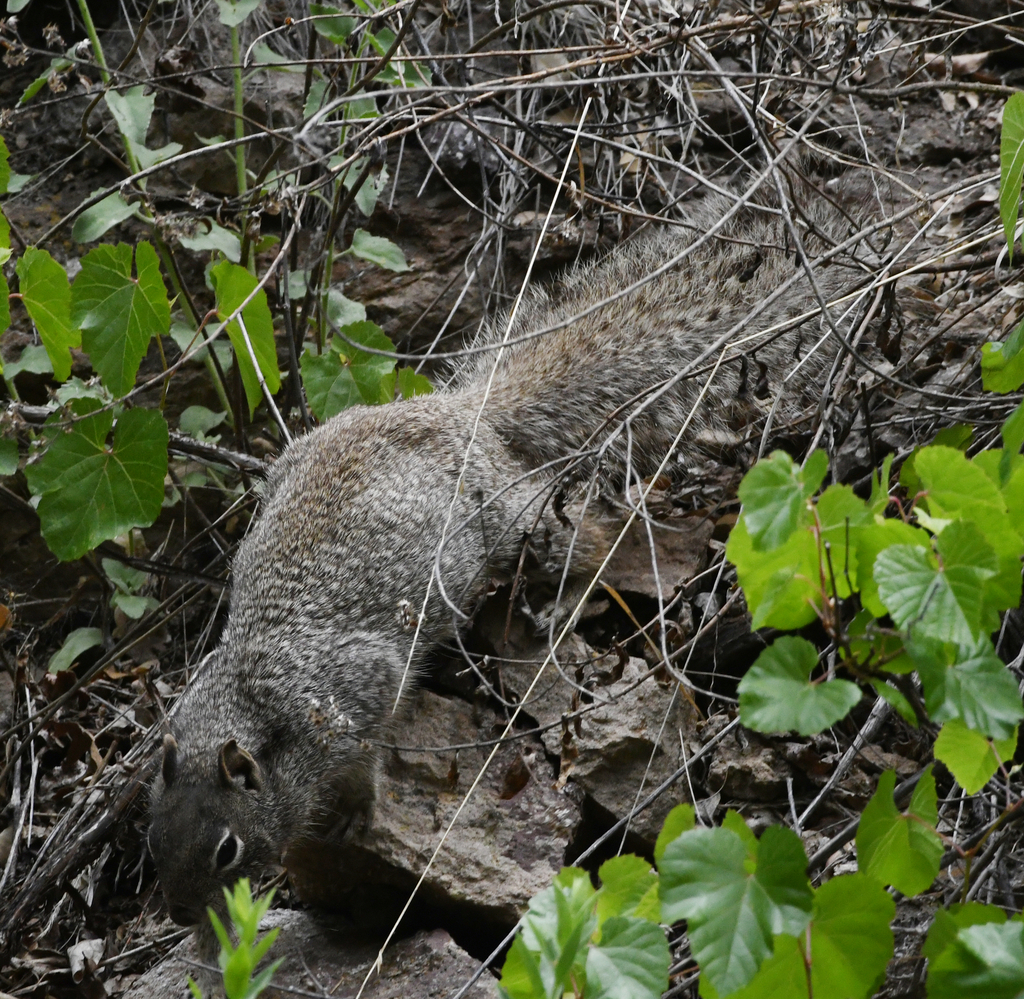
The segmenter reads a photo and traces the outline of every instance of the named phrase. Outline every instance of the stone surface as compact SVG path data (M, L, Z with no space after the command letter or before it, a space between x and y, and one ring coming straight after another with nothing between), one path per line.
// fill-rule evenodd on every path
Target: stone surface
M265 917L260 930L280 927L280 933L270 952L269 959L283 958L283 963L274 976L274 984L262 994L263 999L286 999L291 988L307 995L333 995L341 999L355 997L378 952L379 943L336 928L324 921L298 911L274 910ZM440 999L456 993L475 972L478 963L459 947L444 930L423 931L391 945L385 952L381 969L371 980L363 994L364 999ZM177 946L166 958L135 981L124 999L191 999L185 980L190 975L203 979L204 994L210 999L215 981L213 974L196 968L197 949L192 937ZM486 974L466 992L466 999L482 999L496 995L492 977Z
M397 725L395 738L400 747L423 746L423 751L400 748L390 755L372 822L364 835L342 845L320 846L286 858L293 884L303 900L328 909L379 907L381 919L403 902L425 868L492 748L473 745L500 735L500 723L490 710L477 711L468 703L420 689L413 694L407 709L410 723ZM556 775L534 739L503 745L488 767L435 860L419 892L419 905L445 910L453 918L466 920L508 928L516 921L533 895L546 887L563 865L565 852L580 822L580 811L569 794L554 788Z

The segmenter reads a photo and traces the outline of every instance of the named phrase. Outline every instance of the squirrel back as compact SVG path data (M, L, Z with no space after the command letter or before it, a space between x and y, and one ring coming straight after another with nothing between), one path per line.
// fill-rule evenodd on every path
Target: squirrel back
M639 475L650 474L688 419L683 453L740 446L776 402L780 422L816 405L837 347L817 317L795 322L818 305L776 211L746 207L710 239L699 239L732 204L715 196L694 210L687 225L651 230L598 262L578 265L550 287L529 290L509 327L496 323L457 373L451 389L388 406L351 408L293 443L275 463L267 483L263 507L236 555L228 620L222 639L171 712L161 771L153 787L149 842L174 920L194 924L226 885L243 875L258 876L298 846L357 829L374 804L379 743L409 669L435 643L450 637L493 578L511 578L527 537L538 569L559 572L570 550L579 573L603 555L583 527L576 537L551 510L551 493L597 473L620 479L627 460ZM739 338L781 328L783 332L740 346L716 372L718 341L749 313L754 316ZM812 257L840 231L835 215L814 219L804 238ZM815 274L827 299L846 275L834 264ZM784 381L799 358L802 376Z

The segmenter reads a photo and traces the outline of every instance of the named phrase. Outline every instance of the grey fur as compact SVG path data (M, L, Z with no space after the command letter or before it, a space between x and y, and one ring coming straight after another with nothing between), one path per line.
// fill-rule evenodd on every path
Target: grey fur
M507 348L501 357L466 465L444 547L437 553L496 354L477 354L458 372L453 389L389 406L351 408L294 443L273 466L261 515L238 550L228 623L218 649L180 699L169 721L176 745L153 789L150 844L173 918L191 924L220 896L220 886L242 875L256 875L302 844L336 835L368 813L374 799L378 755L364 739L381 739L409 658L415 623L437 557L444 592L435 584L417 647L420 652L453 635L453 616L442 595L468 613L493 577L509 578L519 560L524 534L533 530L534 572L560 572L570 533L543 503L568 455L607 440L620 421L606 419L654 384L679 371L793 274L797 267L778 215L752 209L743 213L672 272L563 329ZM683 447L693 452L738 440L770 406L798 351L810 349L823 328L816 318L759 349L740 394L738 362L721 369ZM676 228L652 232L619 249L602 263L581 265L549 290L533 288L517 317L511 337L561 322L637 281L689 244L693 230ZM704 376L681 381L632 421L630 439L620 431L602 458L602 471L619 476L627 447L640 475L655 468L692 406ZM818 400L836 347L829 337L783 401L780 421ZM777 302L759 313L745 332L761 330L815 306L804 279ZM693 229L703 233L729 206L716 197L694 211ZM575 569L582 574L599 554L585 530L575 544ZM230 739L255 762L255 772L233 751L225 775L219 757ZM833 292L843 276L834 264L818 274L825 293ZM570 473L578 481L594 472L593 457ZM217 869L217 849L232 860L228 870ZM759 363L768 380L756 397ZM489 334L492 343L505 335L500 325ZM811 253L823 247L811 237Z

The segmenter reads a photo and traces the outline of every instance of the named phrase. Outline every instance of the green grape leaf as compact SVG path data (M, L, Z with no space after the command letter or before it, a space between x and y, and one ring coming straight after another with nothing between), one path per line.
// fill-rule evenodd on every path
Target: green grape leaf
M981 350L981 366L983 389L1003 394L1015 391L1024 383L1024 320L1021 321L1004 341L999 342L991 341L983 344Z
M660 905L657 893L658 876L651 869L647 861L634 855L625 855L612 858L602 864L598 872L602 887L598 895L596 910L600 927L609 918L615 916L635 916L658 923L660 919Z
M810 456L804 469L798 468L786 452L775 451L766 459L761 459L745 475L739 487L739 497L743 504L743 519L755 551L771 551L780 547L806 518L806 501L819 487L827 469L827 455L819 451Z
M875 617L884 617L888 612L878 595L878 589L874 574L875 563L879 553L894 545L908 545L921 547L925 550L930 550L930 537L925 531L896 519L887 519L880 523L876 522L857 528L852 537L856 547L857 569L857 582L862 604Z
M1024 714L1016 681L996 654L989 638L984 635L975 643L960 646L912 636L906 646L917 667L923 686L927 711L933 722L959 718L969 727L995 739L1009 739Z
M818 654L814 646L804 638L783 635L762 652L739 684L740 718L746 727L763 732L779 732L796 731L802 735L815 734L833 725L847 714L860 700L861 692L856 684L843 680L831 680L815 683L810 682L810 674L817 664Z
M1015 235L1021 192L1022 173L1024 169L1024 94L1016 93L1011 95L1004 106L1000 145L1000 166L999 211L1007 244L1010 262L1012 263Z
M926 890L937 876L943 849L941 840L934 830L937 820L936 790L934 778L929 767L918 781L908 812L902 815L897 809L893 799L895 772L887 771L880 777L876 791L861 815L856 839L858 868L884 886L891 885L908 897L912 897Z
M405 272L410 270L403 253L399 247L387 238L373 236L362 229L355 229L351 245L346 252L394 272Z
M975 641L980 634L986 581L997 574L996 556L980 531L971 522L953 521L936 540L942 560L941 567L932 552L917 546L897 545L884 549L875 560L874 574L880 598L896 624L903 630L945 641L968 643Z
M341 328L359 322L366 321L366 310L363 304L346 298L338 289L331 287L327 293L326 309L329 322L335 327Z
M72 237L76 242L83 243L95 241L115 225L134 215L136 211L135 206L128 204L119 192L114 192L81 213L75 221L72 230ZM98 191L93 191L90 197L94 196Z
M751 861L756 861L758 854L758 841L755 835L741 815L733 809L729 809L722 821L722 827L735 833L742 841L747 851L748 857Z
M355 18L348 16L343 16L341 10L332 6L322 4L310 3L310 12L314 29L318 34L337 45L344 45L348 37L354 29L357 23Z
M673 807L666 817L662 828L657 838L654 853L655 862L659 867L666 847L683 833L692 830L695 826L695 811L692 805L683 803Z
M998 486L1005 486L1013 470L1014 459L1019 457L1021 448L1024 443L1024 402L1021 402L1000 428L1004 445L1000 459Z
M590 947L586 955L586 999L658 999L667 988L670 954L664 931L656 922L625 916L613 916L602 925L600 943Z
M146 353L152 336L166 335L170 328L170 305L160 272L157 254L149 242L141 241L135 251L136 278L132 278L132 248L129 244L101 245L82 258L82 268L71 289L71 320L81 328L83 344L103 384L118 398L133 389L140 362Z
M113 90L106 91L104 98L128 148L137 160L140 168L145 169L165 160L181 151L182 145L173 141L157 150L151 150L146 147L145 141L155 104L155 94L145 95L143 85L130 87L123 95Z
M416 396L429 394L433 392L433 386L427 377L416 373L413 368L407 367L397 368L397 380L399 392L404 400Z
M394 360L390 357L361 350L352 346L339 336L334 336L328 351L318 357L307 348L300 360L303 383L310 407L318 419L324 420L353 405L380 403L383 397L382 381L394 371ZM340 331L349 340L375 350L394 351L394 344L375 323L363 321L344 326Z
M955 903L947 910L941 909L937 910L921 954L932 961L939 956L949 943L956 939L958 931L969 926L991 923L1004 924L1007 920L1006 914L1000 907L971 901L966 903Z
M748 985L737 991L729 993L728 999L809 999L806 965L799 941L792 936L778 935L774 938L773 954L763 962L758 972ZM720 994L702 973L700 980L699 991L701 999L720 999Z
M16 264L22 300L38 331L51 362L55 380L62 382L69 377L71 369L70 348L81 346L81 331L70 321L71 289L64 268L52 258L47 251L29 247Z
M57 434L43 456L24 470L31 493L41 497L37 508L44 540L62 562L78 558L94 547L135 527L150 526L160 513L167 470L168 429L162 415L155 410L133 409L120 414L110 446L106 440L114 419L110 410L95 412L76 423L71 430ZM93 400L79 400L71 405L77 415L89 414L98 404Z
M71 668L85 651L102 644L102 633L99 628L83 627L71 631L64 640L60 649L50 658L47 669L48 673L55 674Z
M738 578L752 616L752 627L756 629L769 626L789 630L801 627L816 619L815 601L821 599L818 584L820 573L817 547L813 534L807 529L794 531L780 547L770 552L759 552L754 549L745 521L742 516L730 533L726 551L727 558L736 566Z
M233 346L251 414L262 399L259 377L251 359L254 354L271 395L276 394L280 387L280 372L278 367L273 325L264 289L260 288L251 302L243 309L241 314L252 349L250 353L237 318L228 323L227 332ZM218 316L224 322L257 287L257 279L244 268L227 260L223 260L209 269L216 295Z
M659 866L663 921L687 920L692 952L706 977L719 992L726 994L747 985L770 952L776 932L798 933L807 925L813 898L806 874L807 858L798 837L789 830L771 826L760 838L757 866L751 865L744 842L728 829L694 829L679 836L666 847Z
M1017 743L1017 727L1006 739L990 740L981 733L968 727L958 718L950 718L943 726L934 744L934 756L943 762L963 789L969 794L975 794L985 786L998 769L1001 762L1013 758Z
M881 983L887 965L893 954L893 935L889 925L895 915L895 902L878 882L862 873L839 875L824 884L815 893L811 927L812 993L815 999L866 999Z
M928 999L1019 999L1024 993L1024 922L1012 921L1001 924L993 922L958 929L957 935L929 965L927 983Z
M918 727L917 717L912 706L904 694L895 687L884 681L878 680L871 681L873 687L881 698L894 708L903 720L913 727Z
M873 523L873 516L867 503L860 499L849 486L831 485L822 493L815 507L816 518L820 527L820 535L822 547L821 561L829 591L842 598L847 598L856 587L855 583L859 573L855 541L857 530Z

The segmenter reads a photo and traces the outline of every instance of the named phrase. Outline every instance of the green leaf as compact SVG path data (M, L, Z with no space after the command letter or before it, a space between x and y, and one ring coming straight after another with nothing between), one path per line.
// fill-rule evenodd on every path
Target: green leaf
M18 106L25 104L35 96L47 83L52 76L62 73L74 66L73 62L64 57L56 57L51 59L48 69L34 79L23 92L18 102ZM11 4L11 0L8 0L7 13L14 13L14 9Z
M122 95L112 90L106 92L104 98L128 148L137 160L140 168L145 169L173 156L182 150L182 145L173 141L157 150L150 150L145 146L146 137L155 104L155 95L145 96L142 84L129 89Z
M194 405L186 408L179 418L179 428L181 432L200 440L205 440L210 431L223 423L227 415L226 411L214 412L204 406Z
M346 298L338 289L331 287L327 293L326 309L329 322L336 327L344 327L366 320L366 310L363 304Z
M645 919L614 915L603 924L600 944L590 947L586 957L586 980L585 999L658 999L668 987L668 975L670 955L665 933L660 926Z
M598 872L602 886L597 898L597 914L600 927L609 918L615 916L636 916L657 923L660 919L660 906L656 889L658 877L647 861L634 855L624 855L612 858L602 864Z
M1024 993L1024 922L1013 921L1002 924L993 922L959 929L957 935L929 965L927 991L929 999L1019 999Z
M896 519L889 519L865 525L853 532L853 539L856 546L857 570L857 582L862 604L875 617L884 617L888 612L878 594L878 589L874 574L875 563L879 553L894 545L907 545L921 547L926 550L930 549L930 538L926 532Z
M982 345L981 367L983 388L1003 394L1016 391L1024 382L1024 320L1014 328L1004 342L987 342Z
M818 550L812 533L807 529L794 531L780 547L770 552L758 552L753 547L745 520L742 516L730 533L726 551L727 557L736 567L740 584L752 615L752 627L756 629L769 626L787 630L803 627L817 617L815 602L820 599L820 590L817 585L820 575Z
M193 236L180 236L179 241L185 248L195 252L210 251L217 251L224 255L229 261L238 264L241 258L241 242L239 236L232 231L220 225L207 216L199 220L199 227ZM204 231L201 227L204 225L208 226Z
M712 986L725 995L747 984L770 953L775 932L799 933L807 923L813 898L806 874L807 859L798 837L789 830L774 826L764 832L759 845L757 865L752 872L745 844L734 832L724 829L694 829L681 835L667 846L660 862L660 887L663 920L668 923L687 918L691 949Z
M994 619L994 610L1016 607L1021 601L1021 573L1020 558L1024 553L1024 542L1007 514L1006 500L1001 492L984 471L958 451L945 447L926 447L919 453L917 468L927 495L927 505L931 516L952 520L960 519L972 521L998 556L999 573L986 584L986 602L991 606L988 623L993 631L999 624Z
M349 16L342 16L341 10L332 6L322 4L310 3L310 13L313 18L313 27L318 34L335 44L343 46L356 25L356 19Z
M76 278L72 290L71 316L74 323L81 327L83 345L103 383L118 398L133 389L140 362L147 352L151 337L167 334L170 327L170 306L161 275L157 254L149 242L141 241L135 251L136 278L132 278L132 247L127 244L98 246L83 258L81 271Z
M102 558L101 563L104 572L120 591L127 594L134 594L145 584L148 578L147 573L133 568L114 559Z
M18 261L16 266L23 303L36 326L51 362L55 380L63 382L69 377L71 369L70 348L81 346L81 331L72 324L70 313L71 291L65 269L53 259L47 251L29 247Z
M915 789L911 804L906 814L898 812L893 799L895 772L887 771L880 777L876 791L861 815L856 842L859 869L885 886L891 885L908 897L912 897L926 890L937 876L943 849L941 840L934 830L937 820L936 792L934 778L927 768Z
M812 683L809 676L817 664L818 654L814 646L804 638L783 635L762 652L739 684L741 721L746 727L763 732L785 732L794 730L803 735L815 734L838 722L860 701L861 693L856 684L843 680L834 680Z
M0 439L0 476L9 476L14 474L18 471L19 461L18 445L16 440L8 439Z
M866 999L881 983L887 965L893 954L893 935L889 925L895 915L895 902L879 883L862 873L837 876L824 884L815 892L811 927L812 993L815 999Z
M815 452L808 460L806 468L798 469L788 454L776 450L768 458L758 461L743 478L739 488L739 497L743 504L743 517L755 551L771 551L781 546L799 526L808 498L818 489L827 469L827 456L822 452Z
M521 933L515 937L504 962L498 987L501 994L509 999L543 999L553 994L546 986L541 973L541 955L530 950L526 945ZM562 996L562 990L558 990L556 998Z
M999 477L999 485L1004 487L1010 477L1013 467L1013 459L1019 456L1021 448L1024 443L1024 400L1003 424L1001 434L1004 444L1003 452L1000 460Z
M1016 93L1009 98L1004 106L1000 145L1000 169L999 210L1008 247L1009 259L1012 264L1015 234L1021 193L1022 170L1024 172L1024 94Z
M13 395L14 380L19 373L26 371L39 374L52 373L52 364L45 346L39 345L29 345L23 349L18 359L7 363L3 370L4 378Z
M71 668L85 651L102 644L102 633L99 628L83 627L74 630L67 635L60 649L50 658L47 671L51 674L55 674Z
M1006 739L990 740L981 733L969 728L958 718L951 718L945 722L934 744L934 756L945 764L962 788L969 794L974 794L981 790L996 772L1001 762L1012 758L1017 745L1017 728Z
M61 561L78 558L101 543L136 527L150 526L160 513L167 467L168 428L161 414L152 410L132 409L119 416L111 446L105 441L113 423L113 414L108 410L94 413L77 422L70 431L58 433L41 459L24 469L31 493L41 498L37 508L45 541ZM80 416L97 405L93 400L80 400L72 405Z
M81 213L73 223L72 238L77 242L83 243L97 240L111 228L135 214L136 210L135 206L128 204L119 192L114 192ZM89 197L93 196L98 192L94 191Z
M219 13L219 19L222 24L228 27L237 27L260 6L261 0L216 0Z
M692 805L683 803L673 807L666 817L662 828L657 838L654 853L655 862L659 867L666 847L683 833L692 830L695 826L695 811Z
M275 395L280 387L280 372L278 367L273 325L264 289L260 289L241 313L252 348L270 393ZM258 283L255 277L239 265L224 260L210 268L210 275L216 295L218 316L224 322L255 289ZM237 318L227 324L227 332L232 344L248 402L251 415L262 398L259 379Z
M809 999L807 975L803 952L799 940L787 935L777 935L774 939L774 950L771 956L764 961L757 974L747 986L729 994L728 999ZM720 999L719 994L702 974L699 989L701 999Z
M357 404L378 404L382 397L382 380L394 370L394 359L378 354L373 354L349 345L339 336L334 336L326 354L316 356L307 348L300 360L303 382L310 407L319 420L327 419L344 409ZM364 320L344 327L339 331L352 342L381 351L394 351L394 345L377 325Z
M743 843L747 851L748 857L751 861L756 861L758 854L758 840L741 815L733 809L729 809L722 821L722 828L729 829L737 835Z
M1000 907L971 901L966 903L955 903L947 910L939 909L936 913L921 954L930 960L937 958L951 941L956 939L958 930L970 926L991 923L1004 924L1007 919L1006 914Z
M912 706L903 693L893 686L883 680L871 680L873 687L882 699L897 711L901 718L914 728L918 727L917 717Z
M815 516L819 526L821 546L820 564L830 593L835 590L834 595L844 598L850 595L859 575L856 548L854 542L857 530L874 522L869 506L854 493L850 486L832 485L823 492L815 506Z
M903 630L945 641L971 643L979 637L982 625L982 606L985 594L985 582L996 574L998 562L992 549L975 525L957 520L948 526L936 540L943 563L941 567L932 553L917 546L895 545L884 550L876 557L874 574L881 599L897 626Z
M1009 739L1024 714L1016 681L996 654L989 638L983 635L976 643L961 646L914 637L909 640L907 647L917 666L924 690L926 707L932 720L937 721L959 718L969 727L995 739Z
M363 229L356 229L353 235L352 244L346 252L395 272L404 272L410 270L401 249L391 241L383 237L372 236Z
M307 119L313 116L323 106L324 98L328 88L328 81L321 79L316 79L311 82L308 95L303 108L303 118Z
M403 399L408 399L416 396L429 394L433 392L433 386L427 377L416 373L411 367L402 367L397 370L398 389Z

